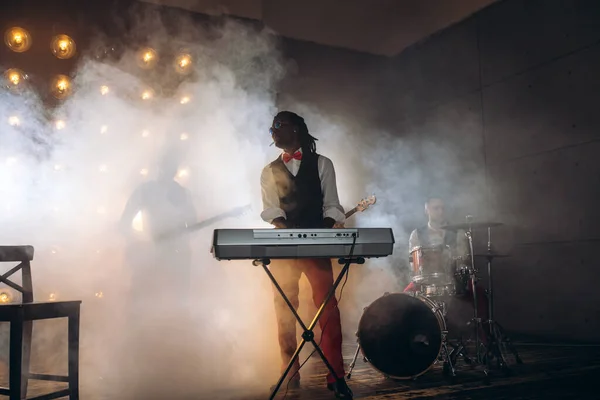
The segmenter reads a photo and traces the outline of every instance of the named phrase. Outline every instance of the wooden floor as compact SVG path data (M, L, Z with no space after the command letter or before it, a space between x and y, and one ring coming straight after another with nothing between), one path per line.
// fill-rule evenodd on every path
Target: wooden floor
M462 362L458 363L457 377L454 383L448 382L443 376L441 366L436 365L416 381L394 381L383 377L360 358L348 383L357 399L379 400L384 399L519 399L591 399L600 398L600 389L596 389L600 381L600 346L579 346L528 344L519 344L518 349L524 364L512 366L512 375L507 377L497 371L491 372L491 385L486 385L483 380L483 372L476 370L472 370ZM320 359L313 357L302 369L302 389L287 392L286 399L334 399L334 395L325 388L325 370ZM263 400L270 396L266 390L262 395L234 392L223 392L208 394L198 394L189 397L169 396L159 398L167 400L194 399ZM124 399L124 396L111 390L93 389L81 387L81 399L85 400ZM47 382L31 381L28 397L32 397L46 393L51 389ZM346 364L348 365L354 354L355 346L345 346ZM284 399L285 390L284 386L276 399ZM0 380L7 381L7 376L3 376ZM143 400L155 400L147 398Z
M517 348L524 363L520 365L511 365L511 376L506 376L499 371L492 371L490 385L484 384L483 372L477 369L473 370L462 362L458 363L457 375L453 384L443 377L441 366L436 365L428 372L415 381L394 381L383 377L360 358L348 383L354 393L354 398L375 400L386 399L550 399L587 399L600 398L600 389L596 387L600 382L600 346L570 346L528 345L522 344ZM302 388L295 391L289 390L286 399L332 399L336 397L324 387L325 369L319 359L313 357L303 369L307 369L302 378ZM354 348L345 348L347 365L353 356ZM285 392L285 386L276 397L283 400ZM240 399L253 400L259 397L240 397Z

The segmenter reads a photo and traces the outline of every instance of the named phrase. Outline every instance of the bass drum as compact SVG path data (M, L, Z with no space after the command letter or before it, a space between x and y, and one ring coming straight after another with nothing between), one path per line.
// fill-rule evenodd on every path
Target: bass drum
M365 309L359 323L357 335L362 352L366 360L377 370L386 376L395 379L411 379L419 376L428 371L437 359L442 347L442 332L446 330L446 325L440 308L431 300L423 296L400 293L391 293L383 296L376 300Z

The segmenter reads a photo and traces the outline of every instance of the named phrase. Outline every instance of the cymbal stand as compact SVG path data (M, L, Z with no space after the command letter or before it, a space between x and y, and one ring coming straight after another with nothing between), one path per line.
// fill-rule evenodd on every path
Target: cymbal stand
M477 271L475 266L474 259L473 240L471 222L472 218L469 214L466 218L469 225L469 227L466 231L465 234L468 240L469 246L469 250L471 257L471 265L469 269L469 279L472 291L473 296L474 308L474 312L473 317L471 321L474 322L476 351L476 358L479 363L482 359L480 351L481 344L480 335L481 319L478 315L476 283L477 278L476 275Z
M482 362L481 350L482 344L480 338L480 330L482 327L481 319L478 315L476 283L477 279L476 275L477 271L475 266L473 245L472 226L471 227L472 216L468 215L466 218L469 226L465 233L469 244L469 250L471 257L471 265L469 269L470 282L472 291L474 307L474 313L471 321L474 322L476 351L475 357L476 362L483 367L483 372L485 376L485 382L489 384L489 375L487 363Z
M487 246L488 254L486 257L487 261L488 281L488 295L489 301L488 308L489 318L486 322L489 334L485 357L488 368L491 367L491 358L496 356L499 368L507 374L511 373L510 372L505 354L507 349L513 354L517 363L521 364L523 363L516 349L500 325L494 320L493 311L493 286L492 269L491 267L494 256L492 253L491 232L491 228L488 226L488 241Z

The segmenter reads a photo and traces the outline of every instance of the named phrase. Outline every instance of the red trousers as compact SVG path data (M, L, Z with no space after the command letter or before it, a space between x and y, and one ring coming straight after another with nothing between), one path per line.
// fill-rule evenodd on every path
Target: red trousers
M271 272L293 306L297 311L299 304L299 280L303 272L311 285L314 305L319 308L333 285L333 273L330 259L298 259L296 260L273 260L270 267ZM326 358L333 368L338 378L345 377L344 364L342 354L342 343L341 320L335 296L330 301L320 317L319 322L322 333L320 346ZM282 361L282 372L285 370L297 347L296 332L296 319L276 288L273 285L275 308L278 325L278 335ZM289 380L299 367L298 358L287 377ZM327 383L333 383L336 379L329 373L327 377Z

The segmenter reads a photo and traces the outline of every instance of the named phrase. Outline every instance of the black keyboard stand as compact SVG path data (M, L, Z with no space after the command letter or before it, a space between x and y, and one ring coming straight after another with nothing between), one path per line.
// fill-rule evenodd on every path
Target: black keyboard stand
M305 325L267 266L270 264L270 259L258 259L253 261L254 266L262 265L273 284L284 300L300 325L303 330L302 339L284 372L277 383L269 399L273 400L299 355L306 342L311 342L327 367L333 376L337 379L342 378L337 376L331 365L323 353L318 344L314 339L314 335L313 330L323 313L327 304L334 296L337 289L343 278L347 275L350 264L364 264L365 260L363 257L357 257L353 258L341 258L337 261L344 265L333 285L309 326Z

